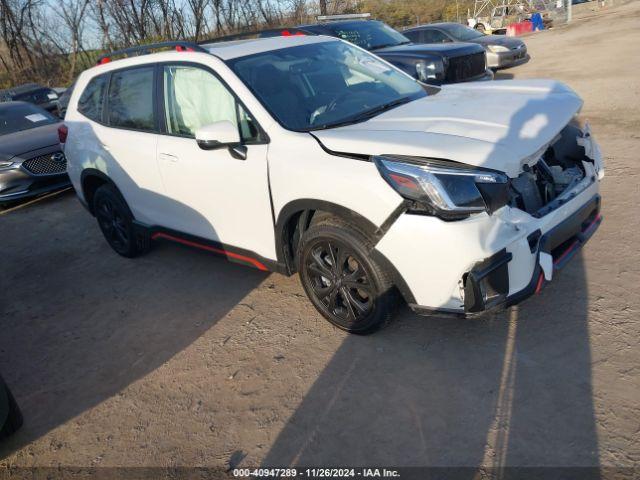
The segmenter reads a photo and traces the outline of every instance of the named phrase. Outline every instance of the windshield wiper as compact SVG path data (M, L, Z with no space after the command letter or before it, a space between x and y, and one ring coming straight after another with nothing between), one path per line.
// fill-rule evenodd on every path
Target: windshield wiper
M319 130L338 127L361 122L369 119L383 112L398 106L409 102L413 100L413 96L406 96L384 104L354 115L338 122L325 124L315 127L309 130Z

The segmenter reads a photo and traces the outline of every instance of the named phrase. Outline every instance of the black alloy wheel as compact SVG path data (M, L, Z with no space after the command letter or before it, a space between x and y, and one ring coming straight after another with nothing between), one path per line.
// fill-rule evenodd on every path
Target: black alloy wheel
M303 235L299 252L298 262L302 284L308 296L318 311L335 326L352 333L369 333L377 328L390 318L395 301L395 293L389 275L369 256L370 246L362 234L340 223L315 225L309 228Z
M354 324L365 319L374 308L375 298L373 287L364 268L353 252L344 245L336 241L324 240L315 245L306 259L306 270L310 285L314 294L324 306L329 314L338 318L348 324Z
M98 221L99 226L105 238L114 251L123 256L130 258L137 256L147 251L149 247L149 240L145 234L136 232L133 222L133 217L126 203L119 192L112 185L106 184L101 186L96 190L93 201L93 211Z

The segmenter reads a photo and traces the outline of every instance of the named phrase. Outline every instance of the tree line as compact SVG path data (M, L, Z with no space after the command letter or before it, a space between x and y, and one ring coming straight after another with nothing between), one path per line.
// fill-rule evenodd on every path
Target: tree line
M317 14L357 13L366 12L397 27L443 19L452 19L452 11L466 13L470 0L134 0L0 0L0 88L32 81L51 86L69 85L80 71L94 64L97 57L103 52L151 42L177 39L199 41L243 31L313 22Z

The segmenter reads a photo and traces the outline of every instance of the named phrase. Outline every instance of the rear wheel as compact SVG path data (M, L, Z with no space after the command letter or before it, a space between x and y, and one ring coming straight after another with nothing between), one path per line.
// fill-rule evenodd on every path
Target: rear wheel
M313 226L303 234L298 255L298 263L302 285L311 301L319 312L328 320L337 327L352 333L363 334L372 332L391 318L396 302L396 296L389 274L369 256L370 246L365 236L338 221L334 220Z
M102 233L112 249L122 256L131 258L142 254L149 250L149 240L146 234L136 231L133 221L133 217L125 201L117 190L111 184L104 184L96 190L93 200L93 209Z

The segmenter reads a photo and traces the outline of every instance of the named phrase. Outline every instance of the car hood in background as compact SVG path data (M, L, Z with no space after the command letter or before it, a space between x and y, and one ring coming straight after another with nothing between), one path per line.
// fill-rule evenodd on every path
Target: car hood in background
M504 46L510 49L515 49L524 44L524 42L518 38L508 37L504 35L485 35L472 40L470 41L481 45L499 45Z
M23 155L33 151L53 145L58 144L59 140L57 131L60 123L46 125L10 134L0 136L0 159L8 160L16 156Z
M582 101L567 85L549 80L503 81L448 85L443 87L439 93L406 104L379 115L365 122L337 128L312 132L325 147L335 152L372 155L389 154L447 159L467 164L502 171L512 178L520 175L524 164L533 165L556 136L582 107Z
M471 43L451 42L453 43L422 44L413 43L378 49L371 51L378 55L397 55L416 56L428 54L436 54L443 57L454 57L482 52L485 50L477 44Z

